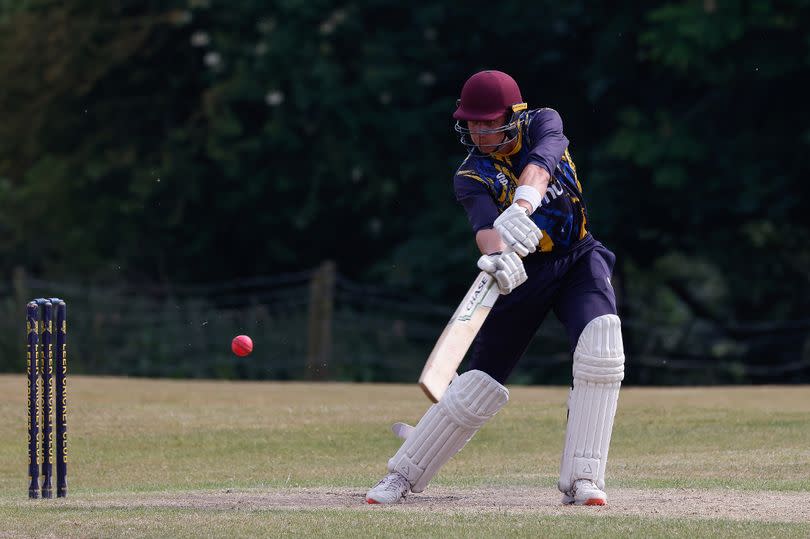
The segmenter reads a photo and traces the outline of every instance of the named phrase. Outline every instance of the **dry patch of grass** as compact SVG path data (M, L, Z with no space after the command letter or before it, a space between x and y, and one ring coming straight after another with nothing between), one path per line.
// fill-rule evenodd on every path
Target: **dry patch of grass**
M566 388L514 387L511 401L440 474L426 494L392 511L370 511L353 503L385 470L385 463L399 443L387 428L397 420L416 422L429 404L416 385L379 385L178 381L71 376L69 411L71 497L67 501L29 502L26 497L25 378L21 376L0 376L0 533L71 535L48 519L76 522L77 535L126 535L130 525L134 536L212 534L254 535L277 525L281 531L317 534L321 528L299 528L309 522L357 527L372 535L386 535L383 521L416 532L433 526L451 535L484 534L491 522L545 535L561 522L566 535L576 534L569 522L598 518L619 536L636 525L653 534L660 526L663 534L712 531L710 520L730 524L741 534L770 534L777 529L808 535L794 497L804 498L810 490L810 477L795 472L810 468L810 387L628 388L622 390L608 469L608 493L614 505L591 516L558 512L555 484L564 432ZM334 491L345 503L314 508L279 506L270 501L303 492L303 486L325 495ZM526 490L532 502L522 508L505 501L497 507L464 509L477 495ZM170 506L153 500L189 497L189 490L206 499L242 499L245 507ZM772 519L769 512L744 511L759 502L783 508L799 520ZM663 502L634 510L616 506L642 496L648 491ZM658 505L683 506L684 497L693 496L698 512L662 514ZM721 508L724 492L740 502L741 519ZM445 496L441 519L434 514L430 496ZM112 503L130 498L130 506Z

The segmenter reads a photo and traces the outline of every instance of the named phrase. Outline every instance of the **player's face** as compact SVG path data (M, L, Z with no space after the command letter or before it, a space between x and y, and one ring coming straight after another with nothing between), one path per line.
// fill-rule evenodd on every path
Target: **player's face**
M482 153L491 153L497 150L499 146L503 143L505 135L502 133L484 134L484 132L502 127L506 121L506 114L494 120L488 121L469 121L467 122L471 138L475 144Z

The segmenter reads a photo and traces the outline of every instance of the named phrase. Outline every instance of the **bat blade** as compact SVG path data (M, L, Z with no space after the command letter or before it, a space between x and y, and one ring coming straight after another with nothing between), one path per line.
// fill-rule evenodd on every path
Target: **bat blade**
M432 351L419 378L419 385L430 400L438 403L455 375L460 364L498 297L499 293L495 278L482 271L475 280L443 331Z

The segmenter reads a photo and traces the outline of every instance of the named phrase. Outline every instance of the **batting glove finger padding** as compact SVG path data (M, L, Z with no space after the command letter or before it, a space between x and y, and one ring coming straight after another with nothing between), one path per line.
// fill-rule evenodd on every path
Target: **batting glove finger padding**
M516 204L512 204L495 220L494 227L506 244L513 248L515 252L521 256L525 256L535 251L539 242L542 237L542 232L527 214L524 208Z
M499 290L501 294L508 294L518 286L527 280L527 274L520 256L515 252L504 253L489 255L484 255L478 259L478 268L494 276L498 284Z
M498 268L496 262L497 258L501 254L494 254L492 255L484 255L479 258L477 265L480 270L490 274L494 275Z

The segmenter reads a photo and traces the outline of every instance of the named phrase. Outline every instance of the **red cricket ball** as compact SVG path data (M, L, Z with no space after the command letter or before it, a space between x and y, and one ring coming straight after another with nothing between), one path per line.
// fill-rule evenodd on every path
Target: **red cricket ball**
M253 344L252 340L249 336L245 335L239 335L234 337L231 344L231 348L234 354L240 357L244 357L248 355L252 352L253 348Z

